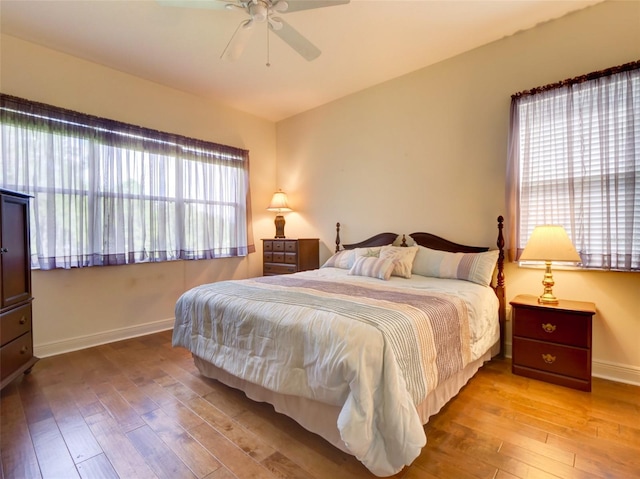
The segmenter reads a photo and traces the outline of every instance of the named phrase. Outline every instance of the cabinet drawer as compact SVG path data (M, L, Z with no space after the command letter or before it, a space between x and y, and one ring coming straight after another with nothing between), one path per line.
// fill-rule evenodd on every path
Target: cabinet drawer
M263 240L263 249L265 252L270 251L268 252L273 251L273 241L269 240Z
M590 350L529 339L513 337L513 364L532 368L553 373L586 380L590 380L591 372L591 357Z
M263 262L273 262L273 254L270 252L264 252L263 255Z
M264 271L263 272L264 275L285 274L295 273L297 269L295 265L280 264L272 263L265 263L263 266Z
M285 248L285 241L272 241L273 249L273 251L284 252Z
M275 263L284 263L285 261L285 253L281 252L275 252L272 254L273 260L271 260Z
M516 336L587 348L591 346L591 316L578 315L559 311L547 310L543 311L534 309L520 308L514 308L514 335Z
M18 337L31 330L32 327L31 322L32 315L31 310L31 303L27 304L4 313L0 317L0 344L3 346Z
M3 346L0 350L0 365L1 363L0 379L3 380L22 366L31 360L33 356L32 343L32 336L30 331L11 342Z

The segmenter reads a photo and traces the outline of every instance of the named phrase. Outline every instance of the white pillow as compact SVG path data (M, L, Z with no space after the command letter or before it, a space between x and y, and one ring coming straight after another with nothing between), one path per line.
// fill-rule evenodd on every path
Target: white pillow
M413 265L412 272L419 275L439 278L454 279L459 279L468 281L483 285L490 285L500 250L492 250L480 253L453 253L435 250L419 246Z
M343 269L349 269L352 267L355 260L355 250L343 250L336 253L329 258L322 266L322 268L327 267L333 267Z
M390 277L394 268L394 263L391 259L386 259L369 256L361 256L356 259L353 266L348 273L350 275L365 276L384 280L388 280Z
M413 262L418 250L417 246L406 247L394 246L383 246L378 257L392 260L394 264L392 275L407 278L411 278Z

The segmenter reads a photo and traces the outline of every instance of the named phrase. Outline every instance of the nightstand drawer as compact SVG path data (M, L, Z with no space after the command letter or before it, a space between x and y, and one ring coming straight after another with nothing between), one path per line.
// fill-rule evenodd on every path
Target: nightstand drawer
M272 255L272 261L275 263L284 263L285 261L285 253L281 252L274 252Z
M293 253L297 252L297 241L285 241L285 251L288 252L293 252Z
M269 275L288 274L295 273L297 269L295 264L291 265L276 263L265 263L263 266L263 275Z
M533 340L513 337L513 364L532 368L557 374L586 380L590 380L590 368L584 366L591 363L590 350Z
M285 241L279 240L274 240L273 242L272 240L273 250L275 252L284 252L285 248Z
M516 336L581 347L590 347L590 318L560 311L550 310L542 311L538 309L516 308L514 312L515 321L513 334Z
M297 264L297 254L295 253L285 253L284 256L284 262L288 264Z

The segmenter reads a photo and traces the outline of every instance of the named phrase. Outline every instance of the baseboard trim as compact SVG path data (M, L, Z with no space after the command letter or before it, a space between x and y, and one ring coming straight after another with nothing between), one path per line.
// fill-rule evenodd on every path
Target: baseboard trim
M610 362L604 361L593 360L592 365L592 376L617 382L640 386L640 368L634 366ZM512 358L512 343L505 343L505 357Z
M600 378L633 385L640 386L640 368L628 365L602 361L593 361L592 366L592 376Z
M35 356L42 358L79 350L100 345L141 336L172 329L174 324L174 318L161 320L103 332L42 344L34 344L34 352Z

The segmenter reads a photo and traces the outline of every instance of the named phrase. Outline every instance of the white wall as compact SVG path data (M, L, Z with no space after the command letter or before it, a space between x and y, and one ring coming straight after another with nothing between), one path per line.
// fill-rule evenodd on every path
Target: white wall
M159 130L171 132L250 150L252 195L255 241L259 246L261 238L272 234L273 216L264 210L274 190L276 152L274 123L144 80L2 34L0 48L1 59L0 86L3 93ZM36 355L44 356L90 345L172 327L175 303L180 294L192 286L221 279L242 278L261 274L261 256L259 252L244 259L223 259L203 261L188 261L66 270L34 271L32 275L34 298L34 347Z
M334 247L333 225L339 220L343 225L342 239L352 243L384 230L407 234L421 229L461 243L495 245L495 217L505 213L505 171L510 95L519 91L640 59L640 2L615 2L609 1L515 35L280 122L277 126L278 185L287 191L298 215L288 217L288 232L294 236L317 235L323 240L322 259L326 259ZM640 382L640 273L573 272L556 271L554 292L561 298L596 302L597 308L593 332L594 374ZM542 271L507 266L507 299L521 293L540 294Z

